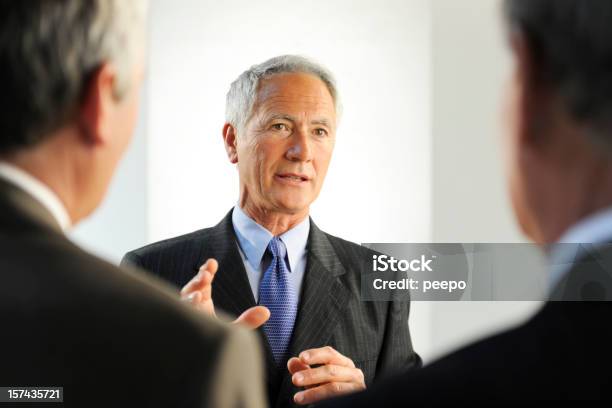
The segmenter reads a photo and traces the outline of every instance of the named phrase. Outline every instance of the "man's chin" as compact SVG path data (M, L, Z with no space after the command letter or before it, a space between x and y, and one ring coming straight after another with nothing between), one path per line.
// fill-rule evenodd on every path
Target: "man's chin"
M289 202L291 203L278 203L277 207L279 211L288 215L302 215L308 214L309 210L309 204L299 203Z

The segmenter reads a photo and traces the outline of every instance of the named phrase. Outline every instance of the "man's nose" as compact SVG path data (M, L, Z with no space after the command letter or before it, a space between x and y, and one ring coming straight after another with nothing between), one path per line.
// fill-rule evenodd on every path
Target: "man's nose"
M286 155L289 160L294 161L302 161L307 162L312 160L312 145L311 147L312 140L307 129L296 129L292 135L291 144L288 150Z

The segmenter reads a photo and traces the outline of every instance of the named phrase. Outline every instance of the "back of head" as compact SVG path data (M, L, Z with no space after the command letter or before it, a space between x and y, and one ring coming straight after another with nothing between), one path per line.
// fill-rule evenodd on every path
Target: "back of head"
M561 239L586 218L612 207L612 41L612 2L604 0L504 0L504 10L509 29L509 41L515 63L512 77L512 86L507 93L508 142L505 147L508 167L510 194L516 217L523 231L531 240L541 243L553 243Z
M74 224L91 213L100 203L107 189L114 170L130 139L135 121L138 103L138 92L143 64L147 0L31 0L25 1L8 0L0 2L0 79L2 86L0 97L0 159L24 170L51 189L63 203Z
M111 61L118 67L118 79L115 88L117 98L122 98L129 86L129 70L134 54L134 47L141 39L142 23L144 19L145 0L27 0L5 0L0 3L0 79L2 86L0 97L0 155L6 155L17 150L33 146L74 117L86 86L92 75L104 62Z
M538 82L546 84L556 91L563 100L568 110L576 121L588 128L594 142L612 149L612 2L605 0L505 0L505 13L511 29L520 32L527 40L534 62L535 75Z

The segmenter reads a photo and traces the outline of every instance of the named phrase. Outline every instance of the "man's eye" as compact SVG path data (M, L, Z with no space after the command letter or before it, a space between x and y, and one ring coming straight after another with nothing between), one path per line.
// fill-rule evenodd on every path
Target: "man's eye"
M273 124L272 127L275 130L281 131L285 131L289 129L288 128L287 125L280 123L276 124Z
M325 136L329 133L324 129L320 128L316 129L315 130L315 135L320 136Z

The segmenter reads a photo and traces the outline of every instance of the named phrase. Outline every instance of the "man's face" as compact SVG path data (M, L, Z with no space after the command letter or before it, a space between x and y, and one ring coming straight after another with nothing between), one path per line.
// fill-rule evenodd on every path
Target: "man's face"
M290 214L307 214L311 203L317 198L324 181L335 143L336 114L334 101L325 84L315 76L299 73L285 73L276 75L261 81L251 117L243 131L238 133L236 150L240 181L241 207Z

